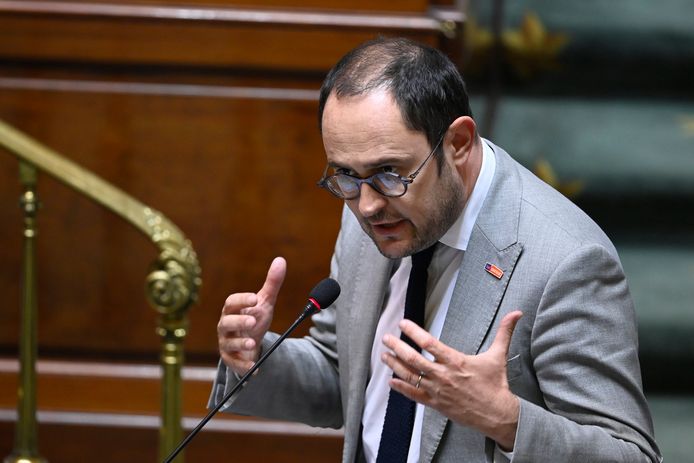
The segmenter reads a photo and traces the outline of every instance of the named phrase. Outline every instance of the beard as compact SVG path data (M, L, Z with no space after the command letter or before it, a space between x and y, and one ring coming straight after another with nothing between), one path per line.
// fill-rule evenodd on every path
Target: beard
M407 222L412 231L412 237L405 247L395 253L386 251L376 237L369 223L363 218L358 219L363 229L371 238L381 254L386 257L391 259L409 256L433 245L451 228L462 212L466 199L463 185L454 178L452 169L445 163L435 188L429 193L430 197L426 208L429 212L427 222L417 227L408 219L401 219ZM374 222L388 221L390 219L400 219L396 217L390 217L386 210L381 213L369 219Z

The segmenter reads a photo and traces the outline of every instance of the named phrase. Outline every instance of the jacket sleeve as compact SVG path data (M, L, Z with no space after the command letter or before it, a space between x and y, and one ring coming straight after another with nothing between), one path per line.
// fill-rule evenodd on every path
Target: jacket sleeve
M531 355L538 382L543 395L544 407L522 399L517 435L512 463L539 462L658 462L663 461L653 437L653 427L646 400L643 394L637 352L637 331L635 315L625 276L617 257L598 244L580 248L561 262L550 278L541 299L531 335Z
M311 337L300 339L287 339L266 361L260 368L257 374L251 377L244 387L223 406L222 411L274 419L300 422L313 426L339 428L342 424L341 405L336 365L327 346L318 344ZM238 381L238 377L220 361L210 400L209 406L215 406ZM279 336L274 333L268 333L263 340L263 349L267 349ZM326 318L326 311L322 311L322 318Z
M343 423L339 376L336 331L336 315L340 302L339 298L332 306L313 315L308 337L287 339L278 347L240 391L221 409L224 411L273 419L301 422L313 426L339 428ZM239 378L220 360L208 406L215 406L236 383ZM342 230L338 236L336 248L331 263L331 277L337 280L340 258L345 239ZM280 336L275 333L267 333L261 346L264 352Z

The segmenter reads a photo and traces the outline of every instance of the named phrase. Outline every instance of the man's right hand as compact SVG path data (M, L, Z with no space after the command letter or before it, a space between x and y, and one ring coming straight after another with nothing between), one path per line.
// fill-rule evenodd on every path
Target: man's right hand
M233 293L226 299L217 328L219 349L221 357L226 365L239 375L244 374L260 358L261 342L271 323L277 296L284 280L286 273L286 262L284 258L278 257L273 260L268 271L267 276L262 288L256 293Z

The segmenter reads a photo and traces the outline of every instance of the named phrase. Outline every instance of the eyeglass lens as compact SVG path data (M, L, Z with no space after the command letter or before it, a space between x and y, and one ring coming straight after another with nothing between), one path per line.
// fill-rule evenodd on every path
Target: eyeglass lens
M329 182L337 194L347 199L358 197L362 183L367 183L374 187L378 192L387 196L399 196L403 194L406 188L399 175L389 172L381 172L365 179L361 179L344 174L337 174L333 176L334 182Z

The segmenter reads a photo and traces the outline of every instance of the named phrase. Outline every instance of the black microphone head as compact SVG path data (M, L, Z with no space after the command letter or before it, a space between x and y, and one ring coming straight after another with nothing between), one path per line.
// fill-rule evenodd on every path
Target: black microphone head
M341 289L337 281L331 278L326 278L319 282L312 290L309 295L309 299L313 301L319 310L321 310L331 305L339 296Z

